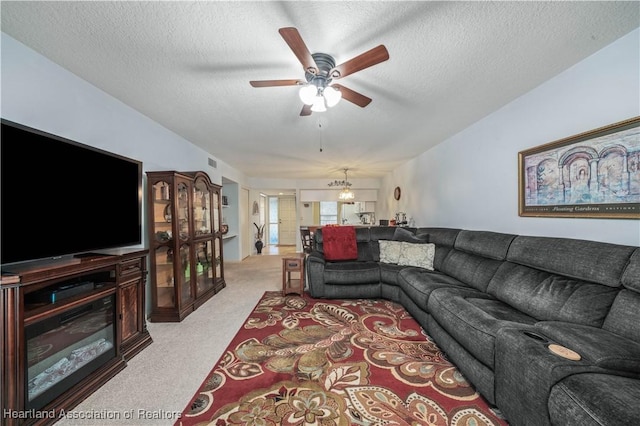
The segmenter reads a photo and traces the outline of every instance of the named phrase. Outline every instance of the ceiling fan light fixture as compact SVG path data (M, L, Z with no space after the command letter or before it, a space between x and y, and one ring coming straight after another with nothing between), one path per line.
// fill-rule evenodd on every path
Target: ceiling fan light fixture
M323 92L323 95L326 101L326 105L330 108L338 104L342 96L341 91L331 86L326 86Z
M312 84L306 84L300 88L299 92L299 96L302 102L307 105L313 105L314 102L317 95L317 87Z
M316 112L324 112L327 110L325 104L325 98L321 95L319 95L314 98L313 103L311 109L311 111Z
M299 116L309 116L312 112L322 112L336 105L343 98L356 105L363 108L370 104L371 99L357 92L339 84L330 87L332 80L345 77L385 61L389 59L389 53L384 45L379 45L338 65L333 56L321 52L311 53L305 43L297 29L293 27L285 27L278 30L283 39L295 55L305 71L305 81L299 79L250 81L251 87L301 86L298 93L304 105ZM323 98L323 103L318 102L317 97Z

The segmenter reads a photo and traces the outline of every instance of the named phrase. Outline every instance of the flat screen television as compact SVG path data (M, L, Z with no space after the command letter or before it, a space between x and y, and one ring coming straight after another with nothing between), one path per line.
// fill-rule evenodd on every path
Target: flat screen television
M0 262L2 266L28 261L54 258L140 244L142 237L142 162L121 156L16 123L2 119L0 141L1 172L0 215Z

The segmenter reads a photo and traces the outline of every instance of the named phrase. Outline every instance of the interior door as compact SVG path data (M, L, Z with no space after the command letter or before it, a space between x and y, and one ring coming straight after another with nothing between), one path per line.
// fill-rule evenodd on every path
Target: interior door
M296 224L297 213L296 212L296 202L295 197L279 197L279 206L278 211L279 219L279 245L295 245L297 241L298 235Z

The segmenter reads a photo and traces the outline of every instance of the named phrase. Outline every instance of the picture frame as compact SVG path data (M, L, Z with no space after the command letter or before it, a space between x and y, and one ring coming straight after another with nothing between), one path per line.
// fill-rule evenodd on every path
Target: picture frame
M518 152L519 217L556 217L579 218L624 219L640 219L640 116Z

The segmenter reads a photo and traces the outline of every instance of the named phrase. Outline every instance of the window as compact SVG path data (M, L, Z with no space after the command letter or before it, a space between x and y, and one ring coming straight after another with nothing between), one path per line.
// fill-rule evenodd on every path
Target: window
M320 202L320 225L337 224L338 222L338 202Z

